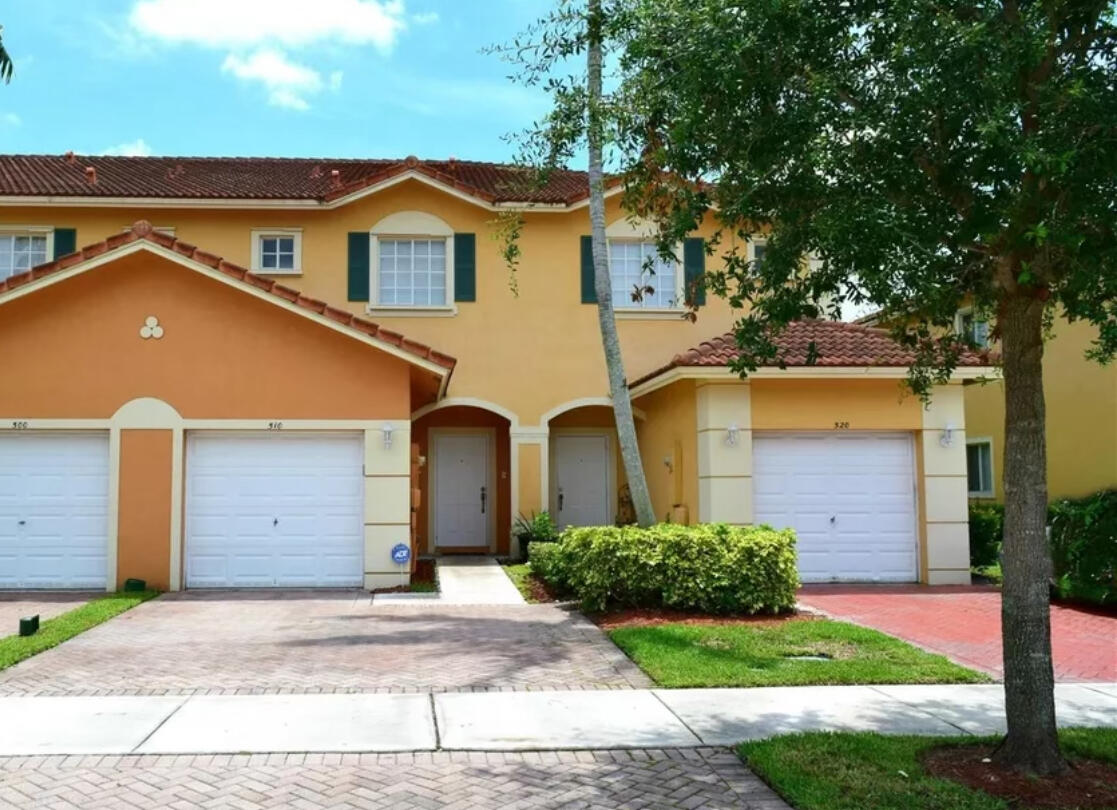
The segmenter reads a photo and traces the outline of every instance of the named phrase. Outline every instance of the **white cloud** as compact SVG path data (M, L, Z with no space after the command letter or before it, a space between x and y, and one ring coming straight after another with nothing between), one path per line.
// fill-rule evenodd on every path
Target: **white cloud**
M9 112L3 114L0 118L4 125L15 127L22 125L22 118L16 113Z
M310 107L306 97L320 92L323 87L322 76L315 70L291 60L281 51L265 48L256 51L246 58L231 54L225 58L221 70L245 81L262 83L268 92L268 102L274 106L303 111Z
M135 140L115 145L103 150L100 154L108 156L149 156L153 154L153 150L142 137Z
M437 12L432 11L430 12L422 12L413 14L411 18L416 25L425 25L437 23L440 18Z
M138 0L131 10L130 23L139 32L166 42L193 44L213 48L240 49L274 43L289 47L298 47L323 42L338 42L355 45L370 44L385 52L389 51L407 24L403 0L246 0Z

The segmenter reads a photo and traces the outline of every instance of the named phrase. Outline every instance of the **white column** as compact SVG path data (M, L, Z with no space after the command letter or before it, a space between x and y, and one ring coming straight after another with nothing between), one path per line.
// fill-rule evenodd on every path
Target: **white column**
M962 385L935 386L930 404L923 409L922 452L925 534L925 581L929 584L970 584L968 524L968 492L964 401Z
M753 518L751 403L749 385L743 382L701 384L696 388L697 407L699 497L698 518L700 522L723 522L736 525L752 524Z
M374 424L366 429L364 435L364 588L369 589L401 585L400 569L391 559L391 550L397 543L410 544L411 521L410 434L410 422L402 420ZM384 427L391 425L391 447L386 447ZM401 581L409 582L409 572Z

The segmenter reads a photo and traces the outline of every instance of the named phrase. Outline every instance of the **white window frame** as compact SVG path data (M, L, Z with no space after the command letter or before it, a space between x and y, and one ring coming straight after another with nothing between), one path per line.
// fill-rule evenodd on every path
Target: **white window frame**
M747 259L749 262L753 262L757 260L756 251L756 247L761 245L766 251L768 243L767 238L761 237L750 237L747 244Z
M253 273L264 275L280 275L289 276L302 274L302 228L257 228L251 230L251 269ZM290 269L262 268L262 256L261 243L263 238L292 238L294 243L294 267Z
M454 285L455 266L454 245L454 229L441 218L423 211L399 211L384 217L370 229L370 251L369 260L370 280L368 313L393 316L443 317L457 314ZM446 303L441 305L382 304L379 300L379 270L380 266L379 243L381 238L393 240L445 240Z
M995 483L993 441L992 437L975 437L966 439L967 455L967 492L969 497L976 498L991 498L995 497ZM970 490L970 486L968 470L968 448L971 446L979 446L984 445L988 447L989 461L989 478L987 490Z
M960 336L964 336L964 319L968 316L975 322L981 322L986 324L986 339L984 344L977 344L979 348L990 348L992 343L991 330L989 322L978 318L976 313L973 307L966 307L958 310L955 316L955 333Z
M55 227L51 225L5 225L0 225L0 235L7 236L46 236L46 251L45 262L51 262L54 258L54 235ZM18 275L27 271L20 271L11 275Z
M645 307L632 305L627 300L623 306L614 302L614 311L616 319L675 319L682 320L680 316L685 310L685 265L683 261L683 244L676 244L673 252L675 257L675 298L678 303L676 307ZM621 218L608 225L606 229L606 248L607 258L611 253L612 242L656 242L656 226L649 221L637 218Z

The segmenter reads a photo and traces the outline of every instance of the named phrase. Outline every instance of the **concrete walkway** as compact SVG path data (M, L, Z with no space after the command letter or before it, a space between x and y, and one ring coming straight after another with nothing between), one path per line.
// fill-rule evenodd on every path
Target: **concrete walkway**
M526 605L525 600L495 560L489 557L473 556L449 556L439 558L436 562L439 593L399 593L377 594L373 600L374 606L407 604L428 605Z
M745 689L648 690L383 694L310 694L74 697L0 697L0 756L333 752L506 751L695 748L806 730L872 730L890 733L958 735L1003 732L1003 688L997 685L788 687ZM1057 713L1062 726L1117 726L1117 684L1057 685Z

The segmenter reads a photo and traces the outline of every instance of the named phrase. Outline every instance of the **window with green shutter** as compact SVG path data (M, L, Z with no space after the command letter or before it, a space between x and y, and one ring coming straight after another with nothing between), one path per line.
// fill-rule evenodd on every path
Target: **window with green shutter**
M366 232L349 232L348 237L348 301L370 301L370 234Z
M458 302L476 302L476 239L474 233L454 233L454 300Z

